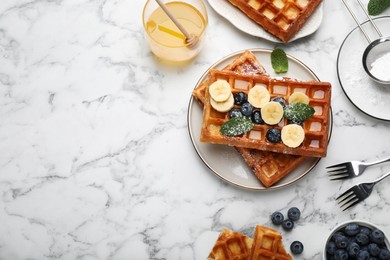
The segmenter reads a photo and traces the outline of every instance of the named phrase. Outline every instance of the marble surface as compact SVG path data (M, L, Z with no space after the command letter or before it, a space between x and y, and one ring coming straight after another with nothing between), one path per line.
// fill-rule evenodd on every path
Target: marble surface
M298 206L303 216L292 233L281 230L287 247L293 240L303 241L306 251L296 259L321 259L322 248L329 232L339 223L353 218L372 222L390 234L390 198L389 179L380 183L368 199L351 210L342 212L334 201L334 196L357 182L374 178L390 170L390 164L368 169L359 179L331 183L325 173L325 166L348 160L373 160L390 155L390 123L376 120L364 115L348 101L339 84L336 71L337 54L342 41L355 24L340 1L325 1L323 23L315 34L285 45L274 44L242 33L213 11L207 3L209 22L206 45L198 57L188 65L178 68L164 65L154 57L144 39L141 15L145 1L137 0L86 1L60 0L48 1L2 0L0 7L0 259L205 259L219 231L224 227L252 235L254 226L259 224L272 226L269 216L275 210L286 212L290 206ZM333 100L334 124L328 154L310 174L292 186L271 192L255 192L237 188L221 181L206 168L196 154L189 138L186 115L191 92L200 76L211 64L230 53L249 48L273 48L279 46L305 63L323 80L333 83Z

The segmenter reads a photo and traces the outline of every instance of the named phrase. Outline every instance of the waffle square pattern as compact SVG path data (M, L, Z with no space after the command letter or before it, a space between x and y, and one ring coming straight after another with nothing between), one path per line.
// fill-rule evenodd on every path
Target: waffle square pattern
M291 95L296 92L301 92L308 96L309 100L309 106L313 107L315 112L312 117L304 121L303 125L304 135L304 141L297 147L293 148L289 147L282 142L274 143L267 141L266 134L269 127L281 129L289 123L285 117L276 125L260 124L255 124L253 128L245 134L237 136L227 136L222 134L220 130L222 125L229 120L229 112L222 113L215 110L210 103L210 94L207 88L206 92L200 141L218 144L225 144L239 147L255 149L279 153L313 157L325 157L327 151L329 127L329 116L331 96L331 84L326 82L306 81L299 81L294 79L284 78L272 78L259 75L243 75L228 71L210 70L210 84L218 80L225 80L229 83L232 93L244 92L248 95L249 90L255 86L262 86L267 89L270 94L271 98L281 97L288 101Z
M283 41L288 42L299 30L311 15L319 4L320 4L321 0L229 0L229 2L238 8L254 21L262 26L267 31Z

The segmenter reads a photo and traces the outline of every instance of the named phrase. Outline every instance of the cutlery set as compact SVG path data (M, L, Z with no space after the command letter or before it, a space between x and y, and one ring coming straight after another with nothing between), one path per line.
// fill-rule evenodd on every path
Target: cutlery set
M330 180L342 180L356 177L362 174L366 169L368 167L380 164L387 162L390 162L390 157L376 161L370 162L353 161L342 163L326 167ZM363 182L355 185L350 188L336 198L337 202L344 211L364 200L370 195L375 185L390 175L390 171L377 179L370 182Z

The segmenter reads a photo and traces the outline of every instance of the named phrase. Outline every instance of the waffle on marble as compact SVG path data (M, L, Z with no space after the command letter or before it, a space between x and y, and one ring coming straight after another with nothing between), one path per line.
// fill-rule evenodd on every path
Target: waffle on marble
M250 238L238 232L234 232L227 229L223 229L218 238L208 257L208 260L234 260L249 259L251 251L252 245L253 240Z
M200 141L218 144L225 144L233 146L256 149L273 152L303 156L318 157L325 157L327 151L329 124L328 116L329 116L331 92L331 84L326 82L306 81L300 81L287 78L272 78L259 75L242 75L228 71L210 70L210 84L220 79L228 81L231 87L232 93L243 91L247 93L256 84L261 84L265 85L272 97L283 97L286 101L293 92L304 92L309 98L309 105L314 108L315 114L304 122L303 126L305 134L304 142L298 147L291 148L281 143L272 143L267 141L265 137L266 132L271 126L267 124L259 125L255 125L252 130L241 136L225 136L220 131L221 126L229 119L229 113L222 113L213 109L210 103L210 96L206 87L206 93ZM281 129L283 125L287 125L287 119L283 118L279 124L273 127Z
M245 51L240 55L231 63L222 70L227 71L231 71L242 74L251 74L268 75L266 71L262 65L258 61L256 57L253 53L249 51ZM206 80L200 83L193 91L193 95L198 101L202 106L205 102L205 96L206 88L208 85L208 78Z
M281 234L277 231L273 229L267 227L261 226L256 226L254 236L253 243L249 260L290 260L293 258L286 251L283 244Z
M312 14L321 1L322 0L229 0L229 2L238 8L254 21L262 26L267 31L283 41L288 42L300 29Z
M262 151L255 149L249 149L240 147L236 147L236 149L243 158L247 165L251 168L255 175L267 189L287 175L304 161L306 157ZM233 71L242 74L268 75L264 68L253 53L249 51L245 51L240 55L230 64L223 69L225 71ZM193 90L193 95L202 106L205 102L206 89L208 85L208 78Z

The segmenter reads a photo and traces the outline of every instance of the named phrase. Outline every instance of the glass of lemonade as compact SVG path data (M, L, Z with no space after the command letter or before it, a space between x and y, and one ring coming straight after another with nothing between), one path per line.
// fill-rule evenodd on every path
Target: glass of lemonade
M205 6L203 0L162 0L162 1L172 14L187 31L190 35L194 35L198 37L199 41L194 47L186 42L186 38L183 34L165 13L155 0L147 0L143 12L143 23L146 33L146 37L149 42L152 51L155 55L163 60L171 62L182 62L190 60L199 53L203 45L205 36L205 32L208 21L207 11Z

